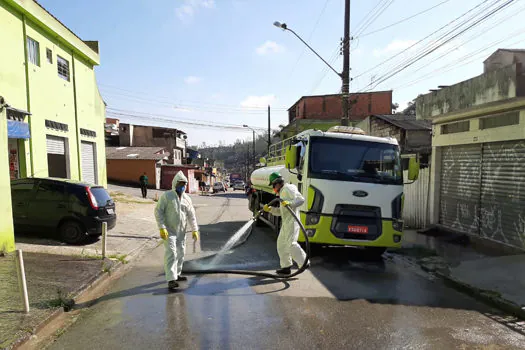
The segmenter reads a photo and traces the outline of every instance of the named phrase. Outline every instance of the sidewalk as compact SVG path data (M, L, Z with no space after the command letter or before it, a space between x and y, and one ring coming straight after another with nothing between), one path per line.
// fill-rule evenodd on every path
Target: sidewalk
M500 251L483 249L473 246L466 236L460 236L443 233L419 233L409 229L405 234L403 246L399 251L392 251L393 256L403 256L416 262L425 270L435 274L456 287L468 293L498 306L508 312L520 317L525 317L525 254L514 254L504 253Z
M35 333L37 329L71 306L81 293L110 275L109 272L131 260L143 250L154 248L161 242L154 216L155 202L151 199L143 199L131 193L127 194L116 186L110 191L117 204L117 226L108 232L107 255L110 259L101 260L101 241L81 246L68 246L54 239L25 236L16 236L16 247L23 250L31 311L27 315L23 313L23 306L20 298L16 268L13 253L0 258L0 279L2 283L0 290L0 349L9 348L16 342L23 341ZM217 196L192 196L200 226L201 240L194 243L189 232L186 242L186 257L188 261L211 255L219 250L226 242L251 216L244 201L236 199Z

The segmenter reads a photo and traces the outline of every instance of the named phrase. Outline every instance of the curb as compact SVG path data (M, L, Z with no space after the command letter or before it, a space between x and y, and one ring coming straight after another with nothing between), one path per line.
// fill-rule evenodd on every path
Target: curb
M403 258L395 255L395 254L385 254L384 257L388 260L395 262L398 261L408 263L413 266L419 268L430 276L441 279L447 285L458 291L468 295L476 299L501 310L511 315L521 319L525 319L525 307L522 307L512 302L495 295L494 293L489 290L480 289L471 285L454 278L438 269L433 269L426 267L418 262Z
M451 277L444 274L436 270L435 275L444 280L446 284L477 299L481 300L518 318L525 319L525 309L510 301L494 295L491 291L480 289Z
M106 258L106 259L100 261L102 262L101 270L86 282L81 285L71 293L72 295L73 306L81 296L86 292L104 282L111 277L111 274L117 271L125 265L120 261L116 261ZM33 336L59 316L66 313L64 307L58 307L53 311L36 326L27 333L21 336L6 347L5 350L15 349L21 346ZM149 242L154 240L150 239L135 249L127 255L128 259L126 264L132 261L139 255L141 251L145 249ZM106 272L102 269L109 259L112 263L110 269Z

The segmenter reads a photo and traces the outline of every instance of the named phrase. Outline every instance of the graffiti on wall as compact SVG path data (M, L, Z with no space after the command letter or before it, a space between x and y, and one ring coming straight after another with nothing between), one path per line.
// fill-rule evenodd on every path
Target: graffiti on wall
M441 180L440 223L444 226L459 232L475 235L479 235L485 238L525 249L525 141L507 142L491 143L450 147L445 147L443 151Z

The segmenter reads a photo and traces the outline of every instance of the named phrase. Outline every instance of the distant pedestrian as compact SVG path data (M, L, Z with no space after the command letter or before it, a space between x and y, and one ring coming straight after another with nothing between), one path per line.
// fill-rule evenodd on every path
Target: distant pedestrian
M147 198L147 194L148 178L146 174L146 172L144 172L143 175L141 175L139 179L142 196L143 198Z
M200 181L199 184L200 189L201 191L201 195L204 195L206 190L206 183L204 181Z

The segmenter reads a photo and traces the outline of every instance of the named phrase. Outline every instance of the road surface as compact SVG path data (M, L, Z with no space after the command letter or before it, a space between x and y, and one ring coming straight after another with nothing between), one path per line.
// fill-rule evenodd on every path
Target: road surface
M311 269L293 281L281 281L245 276L216 275L192 277L179 293L169 293L164 280L162 264L163 250L161 246L144 256L124 277L118 279L107 294L94 301L94 305L86 307L75 324L51 345L51 349L298 349L469 349L511 349L525 348L525 336L517 330L505 315L433 279L414 267L385 260L371 261L357 249L323 249L313 258ZM278 258L275 249L275 234L265 228L256 228L247 242L222 258L219 267L264 270L271 270L277 267ZM228 230L228 223L221 220L226 218L232 222L245 220L249 216L244 195L230 194L205 198L213 207L222 202L221 213L198 210L199 223L210 223L202 226L202 231ZM188 263L187 267L195 267L210 261L205 260Z

